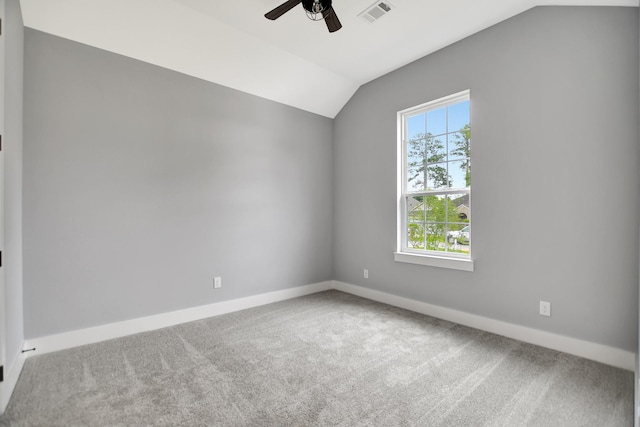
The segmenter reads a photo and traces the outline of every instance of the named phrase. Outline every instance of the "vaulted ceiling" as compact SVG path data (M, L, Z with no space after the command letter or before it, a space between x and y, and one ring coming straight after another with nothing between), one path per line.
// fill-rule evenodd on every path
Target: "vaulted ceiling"
M343 26L341 30L330 34L323 22L310 22L300 4L276 21L265 20L264 14L286 0L21 0L25 26L177 71L328 117L333 118L361 85L415 60L535 6L546 5L639 6L637 0L381 0L393 6L391 11L372 24L357 15L378 2L371 0L333 0L333 6Z

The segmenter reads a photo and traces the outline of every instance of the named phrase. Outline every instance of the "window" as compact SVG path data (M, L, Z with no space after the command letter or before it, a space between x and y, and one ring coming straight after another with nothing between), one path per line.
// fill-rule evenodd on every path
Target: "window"
M471 252L471 166L470 151L471 147L470 94L468 90L460 93L430 102L398 113L399 132L398 151L399 164L398 245L396 260L472 271Z

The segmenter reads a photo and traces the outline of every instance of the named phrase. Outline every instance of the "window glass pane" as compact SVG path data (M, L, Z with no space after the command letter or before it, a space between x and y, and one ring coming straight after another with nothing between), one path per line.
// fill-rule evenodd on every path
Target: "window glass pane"
M434 137L428 137L426 143L426 154L428 163L435 163L447 160L446 159L446 150L447 136L445 135Z
M466 130L462 131L453 133L448 135L448 152L449 160L464 159L470 156L470 130Z
M440 109L429 111L427 114L427 126L426 130L428 134L433 135L438 135L443 134L447 132L447 113L446 108L440 108Z
M414 249L425 249L425 226L424 222L425 218L425 206L423 202L424 198L423 196L415 196L406 198L407 226L406 232L407 234L407 247Z
M468 170L467 166L468 162L465 160L458 161L448 162L449 186L453 188L464 188L469 186L470 180L470 174L468 174Z
M447 245L445 237L445 224L439 223L428 223L426 227L426 249L434 251L447 251Z
M425 139L413 139L408 141L407 146L407 166L423 166L425 163Z
M436 163L438 164L429 165L428 168L427 185L428 189L446 188L448 184L447 165L446 163Z
M407 171L407 192L417 192L425 190L425 186L424 167L409 167Z
M430 195L424 197L426 200L426 218L428 222L439 222L443 223L446 222L446 196L442 195Z
M425 221L425 206L423 202L424 196L416 196L412 197L407 197L407 215L409 222L419 222L421 223Z
M457 238L452 238L448 236L447 243L447 251L455 253L468 254L470 253L470 228L467 227L455 232L457 234Z
M407 118L407 134L406 136L407 140L424 137L425 131L425 127L426 113L415 115Z
M461 129L466 125L470 125L470 103L468 100L449 106L448 109L448 132L452 132L457 131Z
M449 213L448 215L447 248L448 252L469 253L470 241L470 215L471 217L469 198L469 194L462 193L460 194L451 194L447 196Z
M469 187L471 186L471 158L467 159L467 163L465 179L468 188Z
M413 249L420 249L424 250L425 248L424 224L414 223L407 223L407 244L408 248Z
M471 214L470 210L469 195L463 193L461 194L453 194L447 195L448 210L447 221L450 223L449 230L459 230L466 225L468 225Z

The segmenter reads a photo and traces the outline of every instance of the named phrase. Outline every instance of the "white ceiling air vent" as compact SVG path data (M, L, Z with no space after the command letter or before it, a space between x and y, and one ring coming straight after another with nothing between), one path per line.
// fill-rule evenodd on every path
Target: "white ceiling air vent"
M391 11L393 7L389 2L385 1L377 1L358 15L368 22L372 23L379 19Z

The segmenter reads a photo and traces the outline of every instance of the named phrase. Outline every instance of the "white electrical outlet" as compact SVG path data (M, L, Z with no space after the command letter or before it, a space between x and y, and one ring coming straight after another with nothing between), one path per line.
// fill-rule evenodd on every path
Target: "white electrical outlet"
M221 277L214 277L214 287L215 289L223 287L222 286L222 281Z
M369 274L368 269L364 269L363 273L363 277L366 279L370 278L369 277Z
M539 314L543 316L547 316L550 317L551 315L551 303L546 301L540 301L539 310Z

